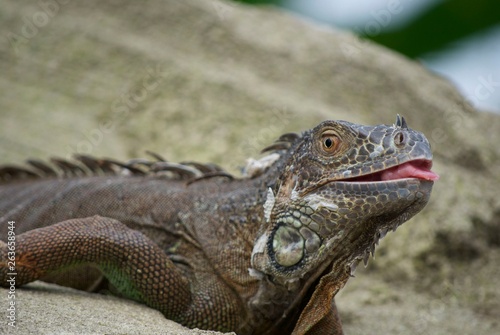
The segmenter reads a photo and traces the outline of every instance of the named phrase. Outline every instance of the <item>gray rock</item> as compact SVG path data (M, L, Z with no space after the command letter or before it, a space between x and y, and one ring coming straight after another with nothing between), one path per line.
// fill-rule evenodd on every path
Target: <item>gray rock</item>
M28 285L16 291L16 327L11 326L3 320L0 324L0 334L59 334L63 335L98 334L127 334L132 335L153 334L176 335L210 335L221 334L217 332L188 329L174 322L164 318L160 312L135 302L105 295L88 293L41 282L37 282ZM9 291L5 289L0 289L2 297L6 297Z

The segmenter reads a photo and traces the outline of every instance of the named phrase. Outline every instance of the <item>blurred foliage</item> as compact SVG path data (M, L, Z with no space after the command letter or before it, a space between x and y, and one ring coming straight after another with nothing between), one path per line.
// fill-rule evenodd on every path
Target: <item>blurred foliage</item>
M398 51L410 57L416 57L424 53L444 48L452 42L484 30L500 23L500 1L496 0L478 0L474 1L466 0L449 0L438 4L398 31L390 32L371 37L367 37L381 44Z
M235 2L239 2L256 5L267 4L279 5L283 3L283 1L279 0L234 0Z
M413 58L417 57L425 53L444 49L452 43L458 40L500 24L500 0L446 0L437 3L407 23L397 30L385 32L375 35L366 34L365 37L399 52ZM252 4L271 4L286 7L286 0L234 0Z

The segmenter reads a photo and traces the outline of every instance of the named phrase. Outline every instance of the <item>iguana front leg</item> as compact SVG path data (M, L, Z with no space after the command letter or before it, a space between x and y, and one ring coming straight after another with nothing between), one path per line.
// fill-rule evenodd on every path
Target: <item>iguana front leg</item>
M16 237L14 265L8 253L7 244L0 242L0 282L2 286L7 285L8 273L15 272L16 287L38 279L52 272L80 264L92 263L98 266L109 280L126 296L159 310L169 319L180 321L190 307L192 297L188 280L183 276L164 252L153 242L143 234L129 228L117 220L96 216L86 218L68 220L46 227L29 231ZM15 269L8 267L15 265Z

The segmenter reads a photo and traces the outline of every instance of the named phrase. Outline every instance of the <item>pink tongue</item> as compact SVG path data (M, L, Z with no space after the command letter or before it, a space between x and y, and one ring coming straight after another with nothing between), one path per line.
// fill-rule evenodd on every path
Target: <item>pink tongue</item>
M381 181L390 180L400 179L407 178L415 178L434 181L439 179L438 175L430 170L429 167L417 162L408 162L403 164L387 170L381 172Z

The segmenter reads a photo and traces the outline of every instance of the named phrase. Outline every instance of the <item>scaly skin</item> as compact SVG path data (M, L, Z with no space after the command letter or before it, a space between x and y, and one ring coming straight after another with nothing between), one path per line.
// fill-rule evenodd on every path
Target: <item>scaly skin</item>
M287 134L266 150L275 152L250 165L245 178L235 179L215 166L192 163L178 164L137 160L125 163L80 156L77 162L52 161L58 168L36 161L30 161L31 168L0 166L0 199L1 237L7 237L7 221L16 221L16 258L9 259L7 243L1 243L0 282L4 285L14 261L17 286L39 279L49 280L68 285L98 288L106 286L124 296L144 303L159 310L168 318L188 326L247 334L343 334L334 299L335 295L346 283L360 260L366 261L378 240L420 211L427 204L436 175L430 171L432 157L429 144L424 135L407 127L406 122L398 116L395 126L364 126L342 121L326 121L301 135ZM60 275L95 265L109 281Z

